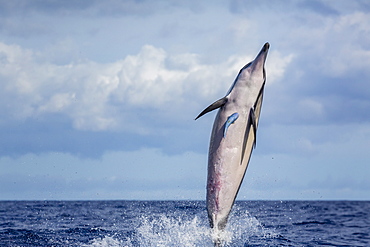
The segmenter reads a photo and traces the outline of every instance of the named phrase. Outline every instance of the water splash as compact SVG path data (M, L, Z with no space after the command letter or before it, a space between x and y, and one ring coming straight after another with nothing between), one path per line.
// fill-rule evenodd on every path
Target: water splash
M93 240L87 245L81 245L84 247L123 247L121 246L130 247L134 247L132 246L124 245L126 244L122 241L114 237L108 236L103 237L105 238L98 238Z
M195 246L213 246L213 242L212 239L216 237L209 227L208 222L201 219L197 216L191 219L185 219L181 217L170 217L163 214L156 217L143 217L141 226L137 230L137 238L138 246L158 246L162 247L167 246L182 246L186 247ZM225 246L242 246L249 241L250 237L267 238L274 238L275 234L271 231L263 227L261 223L256 218L251 216L248 211L240 212L231 216L229 223L225 231L221 233L218 237L220 237Z
M208 240L210 242L209 233L209 229L206 225L201 223L197 216L190 220L185 220L180 217L175 218L169 217L165 215L160 215L161 217L152 219L147 218L143 218L143 222L141 226L137 230L139 238L138 241L140 246L159 246L157 247L166 246L182 246L186 247L197 246L208 246L203 244Z
M265 228L255 217L251 216L247 210L243 211L237 208L233 212L229 219L226 229L224 231L216 232L211 232L212 240L221 242L223 246L243 246L247 243L248 244L252 238L266 239L270 238L274 238L278 235L270 230Z
M212 239L217 236L222 240L223 246L227 247L236 246L243 246L249 242L251 238L261 238L266 239L273 238L277 235L270 230L265 228L256 218L251 216L248 211L241 211L237 209L231 216L226 229L221 233L213 233L209 227L208 220L202 218L198 216L194 216L190 219L187 215L171 216L163 214L143 216L139 219L140 225L132 236L123 240L118 239L118 236L109 237L107 236L101 239L95 239L87 246L94 247L165 247L169 246L192 247L214 247Z
M251 238L263 238L261 239L275 238L278 234L271 230L264 227L259 220L249 214L248 210L242 211L237 208L231 216L227 228L226 226L226 231L230 232L231 238L229 243L238 243L243 244L249 242Z

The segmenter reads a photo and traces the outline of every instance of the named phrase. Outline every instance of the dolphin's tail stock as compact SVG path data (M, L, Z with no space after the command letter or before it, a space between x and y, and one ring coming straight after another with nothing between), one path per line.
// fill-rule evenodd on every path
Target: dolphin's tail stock
M220 229L216 226L212 228L211 229L211 235L214 246L215 247L220 247L224 246L225 240L225 234L224 229Z
M223 245L223 241L219 231L220 230L216 230L216 232L213 228L212 230L215 231L212 234L212 239L214 246L215 247L222 247Z
M220 239L216 239L218 240L214 241L214 247L222 247L222 244Z

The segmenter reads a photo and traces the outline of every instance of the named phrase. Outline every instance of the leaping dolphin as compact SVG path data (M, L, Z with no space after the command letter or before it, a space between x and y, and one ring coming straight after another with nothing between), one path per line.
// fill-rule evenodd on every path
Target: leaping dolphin
M236 198L247 168L251 155L252 151L256 144L256 133L260 115L266 77L264 66L269 48L269 43L265 43L263 47L255 59L251 62L245 65L240 71L231 87L225 97L218 100L209 106L198 115L196 119L209 112L219 108L214 123L210 141L208 160L207 194L206 198L207 204L207 209L210 225L216 234L219 233L225 229L229 214ZM215 246L221 246L221 239L214 239Z

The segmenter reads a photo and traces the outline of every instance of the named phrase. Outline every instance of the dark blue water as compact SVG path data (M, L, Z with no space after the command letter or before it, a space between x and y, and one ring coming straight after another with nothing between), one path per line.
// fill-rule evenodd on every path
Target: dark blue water
M0 202L0 246L152 246L212 246L211 236L206 215L205 205L204 201L4 201ZM237 201L229 222L227 230L223 236L226 242L226 246L370 246L370 202L360 201Z

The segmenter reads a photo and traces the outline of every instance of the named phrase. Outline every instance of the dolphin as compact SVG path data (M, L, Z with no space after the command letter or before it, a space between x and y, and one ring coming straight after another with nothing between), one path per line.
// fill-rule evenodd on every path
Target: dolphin
M244 177L252 152L256 144L256 133L260 116L266 78L264 66L270 45L265 43L258 55L253 61L247 64L241 69L225 97L218 100L202 111L195 119L195 120L209 112L219 108L218 112L215 118L210 140L208 160L207 192L206 199L207 209L210 226L216 234L220 233L225 229L229 215ZM216 247L222 245L220 237L213 240Z

